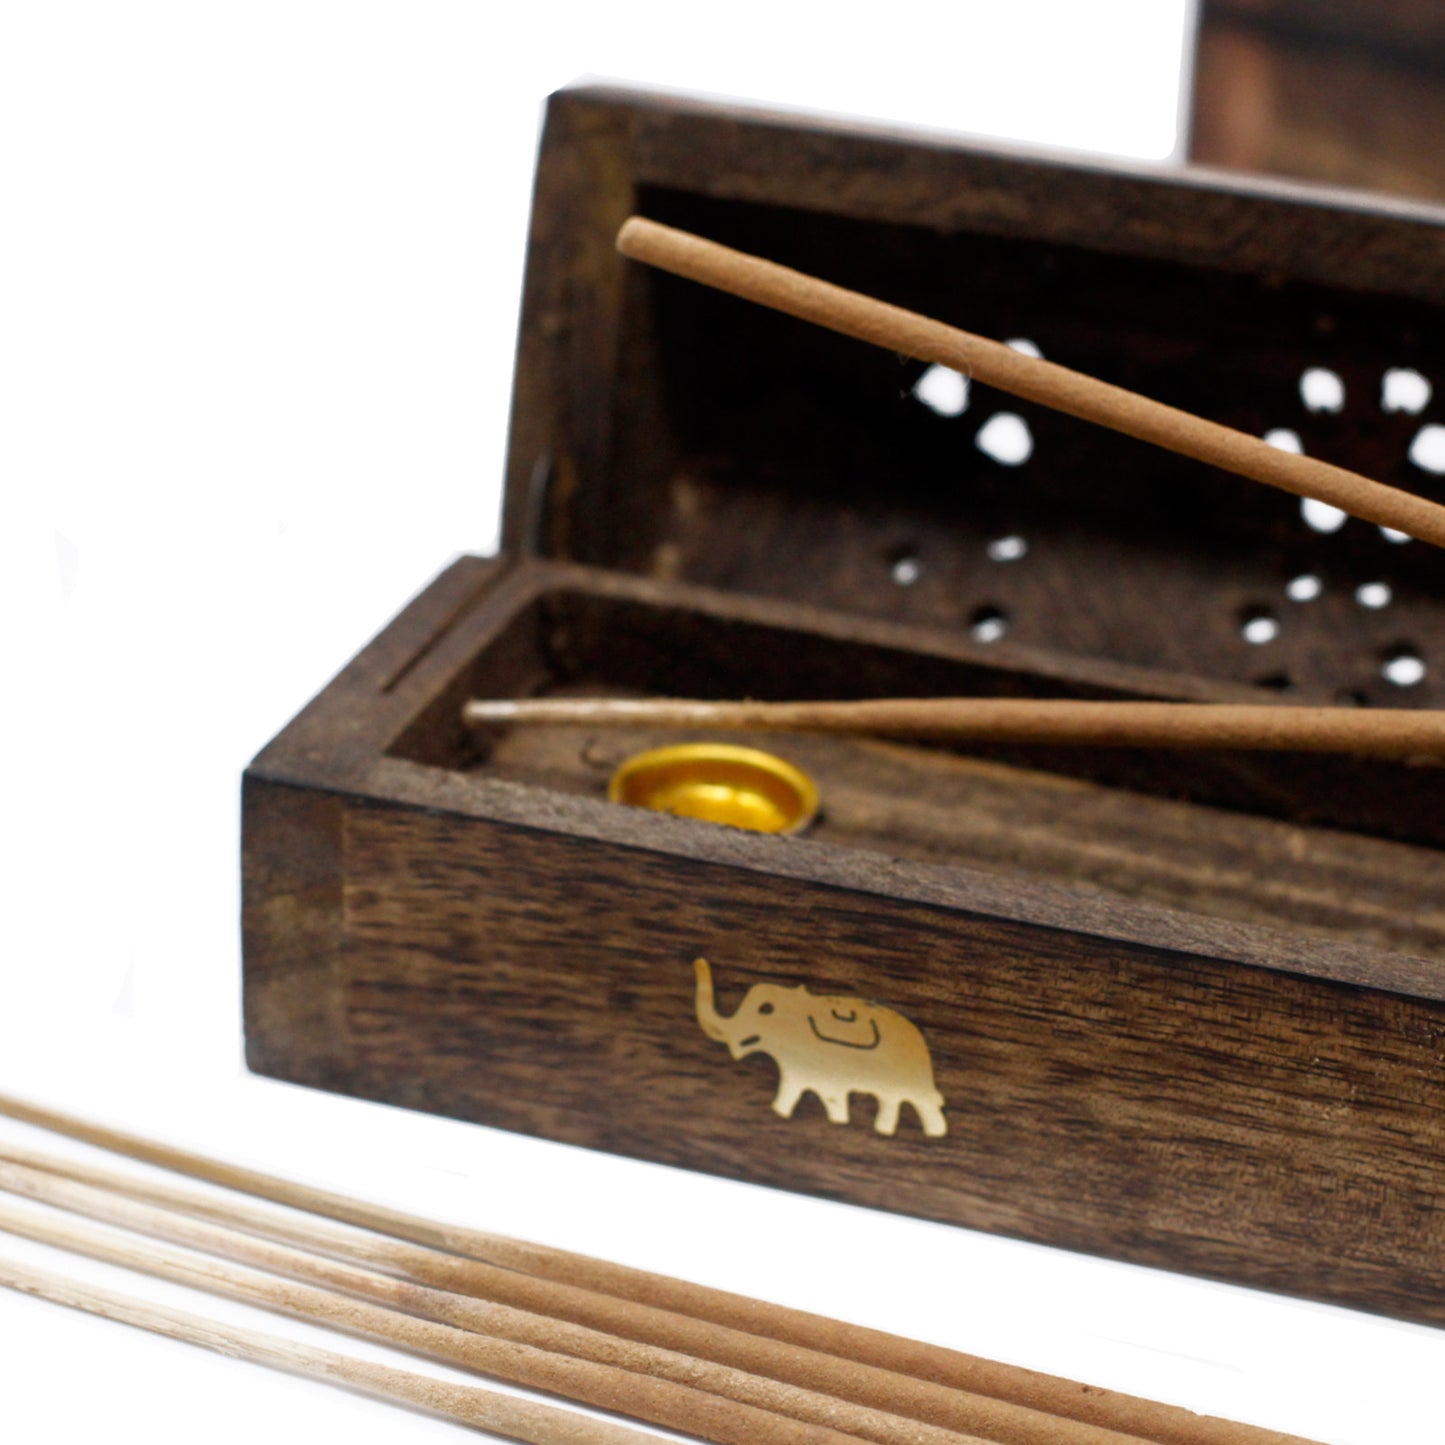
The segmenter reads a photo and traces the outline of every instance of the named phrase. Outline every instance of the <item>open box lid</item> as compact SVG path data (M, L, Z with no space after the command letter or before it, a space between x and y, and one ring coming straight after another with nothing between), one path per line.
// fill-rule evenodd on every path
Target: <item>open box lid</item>
M916 363L622 259L613 248L618 225L635 211L993 337L1036 347L1050 359L1433 498L1445 482L1445 209L1198 172L1132 168L990 150L945 139L589 87L551 99L537 176L508 462L505 549L973 634L974 639L1265 688L1305 700L1431 706L1445 698L1445 588L1434 548L978 385L967 388Z

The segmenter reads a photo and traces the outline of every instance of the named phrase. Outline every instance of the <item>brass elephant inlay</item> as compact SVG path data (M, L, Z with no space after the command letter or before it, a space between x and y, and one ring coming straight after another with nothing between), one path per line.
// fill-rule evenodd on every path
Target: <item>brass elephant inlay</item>
M773 1109L789 1119L804 1092L817 1094L831 1123L849 1123L849 1093L869 1093L878 1100L875 1131L889 1136L896 1132L901 1104L911 1104L929 1138L945 1136L944 1099L935 1086L930 1051L917 1026L897 1012L854 997L813 995L805 986L753 985L731 1018L717 1013L710 965L705 958L696 959L696 1018L709 1038L727 1045L735 1061L757 1052L769 1054L779 1068L779 1083Z

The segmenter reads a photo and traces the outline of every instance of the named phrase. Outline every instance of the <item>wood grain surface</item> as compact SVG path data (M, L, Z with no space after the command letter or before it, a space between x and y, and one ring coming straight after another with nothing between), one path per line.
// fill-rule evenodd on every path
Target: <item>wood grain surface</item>
M1436 1201L1445 1182L1445 930L1439 912L1445 827L1439 770L1346 758L907 747L838 739L776 740L819 778L825 809L810 836L770 839L605 803L616 739L465 729L465 698L602 693L774 698L958 695L1439 705L1445 594L1424 549L1353 521L1319 532L1288 499L1010 401L1034 448L1017 467L981 451L978 435L1006 403L975 385L961 415L939 415L913 395L919 369L622 262L611 246L618 223L634 210L1006 339L1029 338L1049 357L1255 433L1289 428L1308 452L1438 499L1440 480L1409 454L1445 409L1384 410L1384 371L1412 367L1445 390L1441 215L1425 207L971 149L954 143L599 90L555 97L543 141L523 309L501 561L460 560L254 761L243 794L247 1058L261 1072L560 1140L1439 1323L1445 1258ZM725 1012L763 980L870 999L911 1019L930 1043L950 1132L926 1139L908 1108L895 1138L872 1131L872 1101L855 1093L850 1125L829 1124L811 1094L789 1120L770 1110L776 1071L762 1055L735 1063L692 1016L692 958L710 958ZM1310 366L1331 370L1344 392L1339 411L1307 407L1300 380ZM1423 673L1403 685L1386 668L1407 656Z
M990 336L1032 341L1046 358L1255 435L1291 432L1306 453L1438 501L1439 477L1409 460L1418 432L1443 417L1441 213L1429 208L1188 173L1182 176L972 149L965 146L587 90L554 99L539 169L515 394L504 545L602 566L967 632L985 621L1019 644L1232 681L1317 700L1436 706L1442 667L1430 655L1445 627L1437 573L1424 546L1392 543L1364 522L1316 532L1295 500L975 384L962 415L937 415L912 394L924 368L623 261L610 246L618 221L633 211ZM1028 427L1033 451L1017 466L997 462L976 443L994 416L1015 416ZM1438 380L1423 413L1383 409L1382 380L1390 369L1415 369ZM1331 370L1344 388L1341 410L1310 409L1299 389L1308 368ZM1411 687L1389 683L1384 666L1412 648L1427 668ZM1300 604L1285 589L1299 575L1321 578L1319 596ZM1025 553L1000 564L988 547L1005 536L1023 540ZM1248 642L1243 629L1260 618L1278 628L1265 646ZM1360 606L1359 587L1387 585L1387 606Z
M1438 1319L1443 1256L1437 1209L1445 1084L1440 1068L1445 1008L1390 996L934 909L464 819L361 803L346 808L345 1087L361 1095L571 1142L1158 1264ZM725 1013L759 980L866 997L906 1014L929 1038L951 1128L945 1140L929 1140L907 1117L896 1138L875 1136L860 1098L850 1126L829 1125L811 1097L786 1121L769 1110L775 1079L766 1060L734 1064L693 1019L690 959L700 952L713 958Z

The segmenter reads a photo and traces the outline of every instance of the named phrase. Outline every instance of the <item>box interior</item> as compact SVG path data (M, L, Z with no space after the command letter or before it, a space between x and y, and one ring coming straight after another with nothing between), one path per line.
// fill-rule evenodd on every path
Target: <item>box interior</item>
M784 845L804 848L820 842L925 862L1032 876L1215 916L1344 939L1445 961L1444 820L1434 802L1440 769L1336 756L1048 748L948 747L823 736L752 734L740 739L776 752L810 772L823 794L822 812L810 831ZM1124 696L1159 695L1042 677L1024 667L916 647L855 640L801 623L761 622L690 598L667 604L612 585L596 589L540 585L396 737L389 754L431 767L604 800L609 776L626 756L649 747L706 735L670 731L527 727L466 731L460 706L470 696L568 695L841 698L887 695Z

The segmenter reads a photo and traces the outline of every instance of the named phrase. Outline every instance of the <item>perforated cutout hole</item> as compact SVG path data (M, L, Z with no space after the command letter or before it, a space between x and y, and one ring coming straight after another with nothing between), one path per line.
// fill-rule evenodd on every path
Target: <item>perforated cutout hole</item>
M975 640L982 643L994 643L1001 639L1008 630L1009 620L1007 613L996 605L985 604L974 609L969 618L970 633Z
M895 584L901 587L910 587L916 584L922 575L922 564L913 548L902 548L895 551L890 558L890 577Z
M1296 690L1295 684L1289 674L1282 672L1268 674L1255 679L1255 685L1260 688L1278 692L1291 692Z
M1399 688L1409 688L1417 686L1423 682L1427 673L1426 661L1412 644L1402 644L1393 648L1386 654L1381 667L1381 675L1386 681Z
M1306 525L1313 531L1323 534L1331 534L1339 531L1347 519L1347 515L1343 510L1314 498L1302 498L1300 504L1301 515Z
M1011 413L998 413L988 419L978 432L975 442L980 451L1001 465L1018 466L1026 462L1033 453L1033 439L1027 424L1022 417Z
M928 367L914 385L912 394L921 403L937 414L946 417L958 417L967 409L969 397L969 380L959 372L937 364Z
M1306 408L1312 412L1340 413L1345 403L1345 388L1342 378L1334 371L1321 367L1311 367L1302 374L1299 385L1301 398Z
M1026 539L1015 533L992 539L986 546L986 553L990 560L1001 563L1019 560L1027 554L1028 546Z
M1019 353L1037 359L1042 359L1043 353L1036 343L1026 338L1014 338L1009 340L1004 344Z
M1275 428L1265 433L1263 440L1270 445L1284 451L1303 455L1303 445L1298 433L1291 429L1285 428Z
M1314 600L1320 596L1323 590L1322 578L1313 574L1301 574L1287 581L1284 591L1290 600L1302 603Z
M1378 529L1385 541L1395 545L1403 544L1412 540L1409 534L1389 527L1382 526Z
M1419 468L1434 474L1445 474L1445 427L1437 424L1427 424L1421 428L1411 443L1408 454L1410 461Z
M1355 599L1361 607L1371 610L1381 610L1389 606L1393 599L1393 591L1389 584L1381 581L1363 583L1355 590Z
M1391 368L1385 372L1382 379L1380 404L1381 410L1387 413L1398 412L1417 415L1425 409L1432 397L1432 386L1428 379L1414 368Z
M1280 625L1278 620L1270 610L1261 606L1254 606L1244 609L1240 616L1240 634L1244 641L1254 646L1260 646L1274 641L1280 634Z

